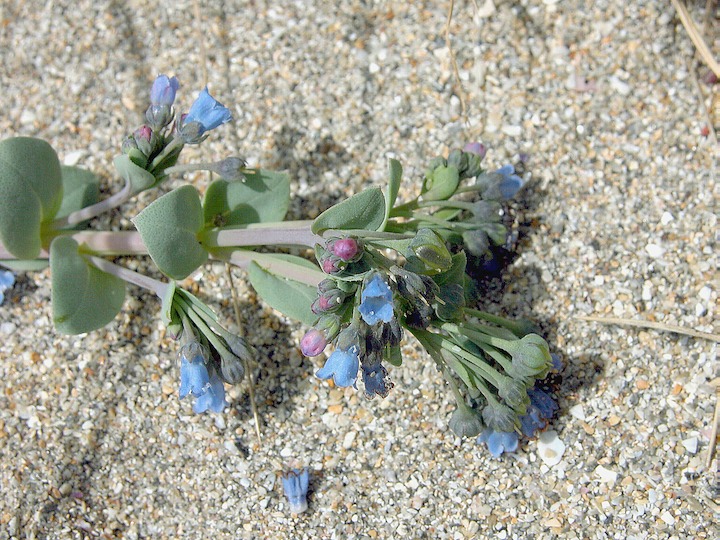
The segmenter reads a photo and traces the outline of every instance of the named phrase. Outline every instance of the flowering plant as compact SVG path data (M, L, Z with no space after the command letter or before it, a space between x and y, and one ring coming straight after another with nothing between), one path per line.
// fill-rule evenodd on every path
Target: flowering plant
M243 338L227 331L210 308L177 284L212 258L245 268L251 285L270 306L310 327L299 345L306 356L318 356L330 346L335 348L316 375L341 387L356 387L359 374L366 398L386 397L393 387L388 367L402 364L401 341L407 332L416 338L442 373L458 404L448 424L458 436L480 436L495 456L517 447L519 435L534 436L558 409L543 380L561 364L531 323L510 321L474 308L473 281L466 268L469 259L488 263L508 240L506 203L524 184L510 164L492 173L482 168L486 147L475 142L429 162L416 198L400 203L398 199L403 172L400 162L390 159L387 186L367 189L326 210L313 221L283 221L290 202L290 179L285 174L249 167L239 156L208 164L178 164L184 146L203 143L211 131L232 120L231 112L204 89L186 114L177 115L173 108L179 84L176 78L160 75L152 85L145 123L125 139L113 165L126 184L115 194L99 202L98 180L90 171L62 165L47 141L17 136L0 142L0 188L3 204L0 214L0 263L14 270L35 269L51 265L53 319L58 332L73 334L88 332L109 323L123 306L126 282L154 291L162 301L161 316L170 334L182 342L179 352L180 398L193 395L195 412L221 412L226 406L224 385L242 381L254 351ZM157 198L131 220L137 230L115 232L88 229L91 219L164 182L171 175L204 168L219 175L201 195L193 185L184 185ZM111 262L109 256L148 255L169 281L160 281ZM317 264L303 257L274 251L268 247L313 248Z

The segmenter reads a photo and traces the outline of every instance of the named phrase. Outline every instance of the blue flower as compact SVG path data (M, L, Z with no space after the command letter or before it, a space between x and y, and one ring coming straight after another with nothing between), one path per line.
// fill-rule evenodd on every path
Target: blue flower
M194 412L199 414L209 410L216 413L221 413L228 404L225 399L225 391L223 382L214 369L210 371L209 381L209 385L204 393L197 398L193 408Z
M288 471L282 475L282 483L285 494L288 499L291 512L297 514L304 512L307 508L307 493L309 485L309 472L307 468L301 469L293 469Z
M225 107L211 96L206 88L200 92L198 97L192 105L188 113L184 117L182 121L182 129L193 123L200 124L194 128L187 130L197 137L201 137L204 133L232 120L232 116L230 110ZM194 133L196 129L198 133Z
M555 400L546 393L538 388L534 387L527 391L530 400L530 404L526 410L526 414L520 417L521 428L524 435L528 437L534 437L538 431L544 429L548 422L559 408Z
M181 363L180 378L181 380L179 394L180 400L191 393L195 396L201 396L206 393L210 385L210 378L207 366L207 352L203 346L197 341L192 341L182 347L180 351Z
M477 439L478 444L485 443L493 457L497 458L501 456L503 452L514 452L518 447L519 438L517 432L497 432L487 428Z
M4 291L12 287L15 282L15 278L14 274L10 271L0 270L0 304L2 304L4 300Z
M522 178L514 174L515 172L513 165L508 164L494 172L502 176L498 188L501 195L505 200L513 198L524 184L524 182Z
M171 106L175 99L176 93L179 87L179 83L176 77L169 78L165 75L160 75L155 80L151 89L150 98L151 105L156 106Z
M388 395L390 391L395 385L387 379L387 371L382 364L378 364L371 367L362 366L362 378L365 389L365 395L367 399L373 399L377 395L384 398Z
M359 309L361 315L366 324L372 326L381 321L387 323L393 319L394 315L393 296L391 290L379 274L375 274L365 286L361 295L361 303Z
M339 387L345 387L354 386L359 368L359 349L356 345L352 345L346 350L336 349L327 360L324 366L316 372L316 376L321 379L329 379L332 377L335 383Z

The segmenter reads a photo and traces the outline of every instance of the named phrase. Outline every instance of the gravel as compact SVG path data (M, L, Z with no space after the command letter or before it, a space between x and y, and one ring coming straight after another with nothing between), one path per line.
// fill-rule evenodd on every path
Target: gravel
M489 147L488 167L498 167L528 153L529 187L515 208L520 225L519 255L509 267L491 310L537 320L567 365L550 440L525 442L516 454L495 460L474 441L458 439L446 428L453 400L430 361L411 340L404 345L405 364L390 371L396 387L387 399L367 401L354 389L333 389L312 375L321 361L304 359L297 348L304 330L264 305L234 272L249 341L261 351L256 374L263 441L257 441L245 384L231 390L225 415L193 415L190 402L178 400L177 348L159 321L157 299L132 287L122 313L106 328L81 336L61 336L51 326L49 270L19 275L0 311L0 538L546 538L587 539L716 538L720 483L705 463L720 377L716 343L683 335L583 321L578 316L611 316L652 321L718 333L718 149L707 129L702 103L714 89L692 81L708 70L691 62L694 49L668 2L526 0L485 2L456 2L449 33L461 83L454 78L445 37L448 2L316 1L270 2L193 2L29 1L0 6L4 135L40 136L53 143L62 160L99 172L105 194L120 189L111 164L125 134L141 122L151 80L161 72L180 78L179 107L186 109L205 83L236 117L183 160L217 160L234 153L264 167L288 170L293 180L292 219L308 218L367 185L383 183L389 156L403 161L406 181L400 197L413 193L427 160L478 138ZM232 309L224 267L211 264L183 284L195 290L230 324ZM295 463L311 467L309 511L299 516L289 514L279 472ZM147 193L97 224L119 229L158 193ZM208 179L200 174L185 177L202 190ZM720 52L716 19L711 49ZM700 3L691 7L696 21L703 20ZM151 271L145 259L133 266Z

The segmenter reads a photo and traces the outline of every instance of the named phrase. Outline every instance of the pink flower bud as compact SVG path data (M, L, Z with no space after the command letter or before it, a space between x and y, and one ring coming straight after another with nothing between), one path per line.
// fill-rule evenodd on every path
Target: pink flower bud
M359 248L357 241L352 238L343 238L345 239L340 239L329 242L328 248L330 252L344 261L350 261L357 255Z
M475 154L480 156L481 158L485 156L487 150L484 144L477 142L472 142L467 144L463 149L465 152Z
M323 333L313 328L307 332L301 341L301 350L304 355L311 357L316 356L322 353L327 344L327 341Z

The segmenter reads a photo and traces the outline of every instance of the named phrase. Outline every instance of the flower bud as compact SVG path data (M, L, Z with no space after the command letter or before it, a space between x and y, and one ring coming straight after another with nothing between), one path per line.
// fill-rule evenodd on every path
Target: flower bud
M450 428L458 437L473 437L478 435L483 429L483 424L480 416L477 410L471 408L464 404L458 404L458 406L451 416L449 423Z
M358 241L353 238L343 238L339 239L332 239L327 242L326 247L327 251L328 251L345 262L349 262L357 260L357 256L358 254L362 255L361 247L358 242Z
M463 149L464 152L476 155L482 159L486 155L487 149L483 143L477 142L472 142L465 145Z
M323 333L314 328L305 333L301 341L301 350L304 355L310 357L316 356L323 352L323 351L327 345L327 341Z
M222 380L230 384L237 384L244 378L245 370L242 361L235 354L222 354L220 363Z
M208 169L216 173L222 178L229 181L245 181L246 177L244 173L247 163L246 161L238 157L230 157L213 164Z
M513 344L506 349L510 354L512 358L512 365L520 375L528 375L543 379L553 365L553 363L547 343L543 338L536 334L530 334L518 340L510 343Z

